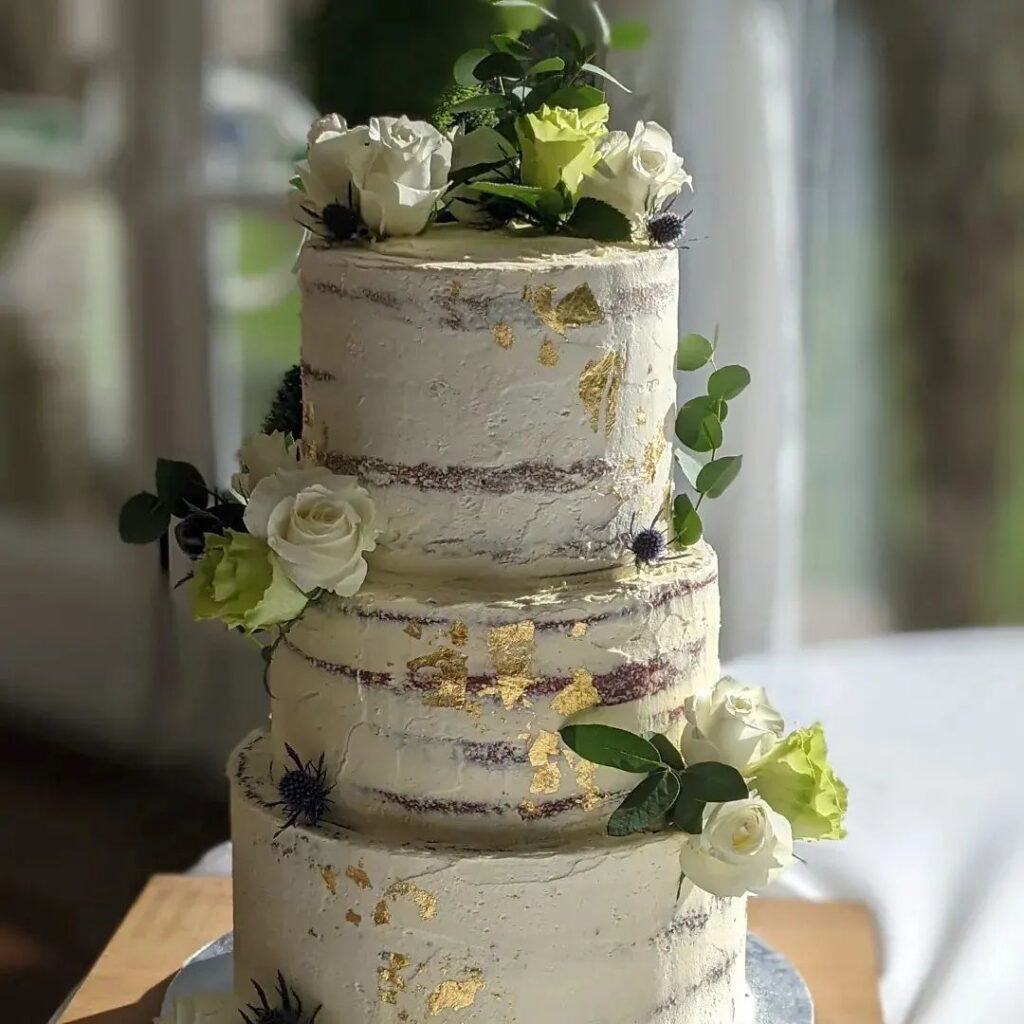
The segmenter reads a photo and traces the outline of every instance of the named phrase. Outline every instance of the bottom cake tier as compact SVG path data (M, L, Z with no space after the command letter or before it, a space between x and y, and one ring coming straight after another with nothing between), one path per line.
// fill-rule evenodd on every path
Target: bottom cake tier
M528 851L481 851L437 844L387 842L334 825L285 828L271 780L270 745L264 733L248 736L231 760L236 993L251 1001L254 981L271 990L279 971L309 1009L321 1005L317 1024L419 1024L435 1018L453 1024L738 1024L748 1019L744 958L746 935L746 900L717 898L680 881L678 833L622 840L601 837Z

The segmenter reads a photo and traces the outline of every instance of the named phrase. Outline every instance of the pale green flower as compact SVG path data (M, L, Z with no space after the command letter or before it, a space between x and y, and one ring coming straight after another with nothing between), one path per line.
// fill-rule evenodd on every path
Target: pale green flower
M239 627L250 633L291 621L301 613L307 602L307 597L289 579L265 540L243 533L228 531L225 536L208 535L205 552L195 564L189 590L193 615L197 619L218 619L230 627Z
M791 822L794 838L810 840L841 839L846 835L843 823L848 801L848 788L838 779L827 759L827 749L822 726L816 724L809 728L796 731L782 740L764 757L746 772L754 789L771 807Z
M605 135L609 109L606 103L584 110L542 106L538 112L524 115L516 120L516 130L522 150L521 178L524 185L552 189L563 181L571 194L576 192L584 175L594 168L597 161L597 142Z

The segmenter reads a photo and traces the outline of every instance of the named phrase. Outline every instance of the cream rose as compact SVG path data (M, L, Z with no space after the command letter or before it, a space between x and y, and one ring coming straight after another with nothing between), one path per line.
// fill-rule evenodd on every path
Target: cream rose
M764 689L747 686L726 676L710 692L693 696L684 705L685 724L680 743L681 753L688 764L715 761L728 764L743 773L753 761L763 758L778 742L784 729L783 719L769 702Z
M303 188L294 190L290 195L294 215L302 222L308 219L308 207L318 216L326 206L333 204L349 206L350 196L354 207L358 205L353 178L354 169L367 159L370 129L366 126L348 127L344 119L333 113L315 121L309 132L307 159L298 163L295 168Z
M269 434L256 434L247 439L238 453L238 460L242 471L233 475L231 481L232 490L241 498L247 498L261 480L279 470L296 469L301 466L301 444L280 431L275 431Z
M597 165L582 179L578 195L604 201L635 221L654 212L686 186L692 187L692 177L684 171L683 159L674 152L671 135L655 122L637 122L632 138L622 131L609 132L597 146Z
M737 897L770 884L793 860L793 839L790 823L759 798L709 806L706 813L703 835L687 837L680 854L681 868L686 877L696 886L714 895L724 897Z
M402 117L370 118L365 151L352 166L352 176L359 196L360 212L365 223L380 236L416 235L426 227L438 200L446 189L452 156L451 141L430 124Z
M374 550L383 526L373 500L355 478L335 475L324 467L310 469L280 470L260 481L253 490L244 516L246 528L255 536L264 538L276 554L285 573L304 593L324 589L340 596L351 596L360 589L368 570L364 553Z

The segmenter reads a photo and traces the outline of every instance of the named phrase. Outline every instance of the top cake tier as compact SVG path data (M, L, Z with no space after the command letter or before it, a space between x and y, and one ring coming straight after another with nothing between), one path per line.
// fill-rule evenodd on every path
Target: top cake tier
M388 519L388 535L371 562L398 573L476 575L501 566L510 572L539 576L607 567L625 560L624 533L653 520L664 502L672 465L668 435L675 396L673 373L678 293L677 251L606 245L563 237L526 238L455 227L437 227L420 237L390 240L368 247L304 248L300 258L305 441L308 454L337 472L359 476Z

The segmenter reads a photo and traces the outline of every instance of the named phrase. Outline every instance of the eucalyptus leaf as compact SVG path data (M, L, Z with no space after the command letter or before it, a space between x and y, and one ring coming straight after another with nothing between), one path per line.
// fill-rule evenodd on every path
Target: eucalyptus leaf
M535 76L544 74L562 72L565 68L565 62L563 58L556 56L552 56L538 61L527 69L526 74L530 76Z
M724 803L746 799L749 795L749 789L741 773L731 765L714 762L707 762L690 766L683 777L683 787L687 795L707 803Z
M493 162L483 162L467 166L452 172L449 177L449 187L465 184L475 178L505 167L511 162L511 157Z
M523 64L514 56L505 52L495 52L487 55L473 68L473 74L478 81L485 82L497 78L508 78L517 79L523 76Z
M737 477L742 467L742 456L727 456L710 461L703 469L698 477L695 490L709 498L717 498L721 496Z
M743 392L749 385L751 381L751 375L746 368L736 365L729 365L721 368L712 373L708 380L707 390L710 397L719 400L731 400Z
M671 816L671 822L676 829L692 835L700 835L703 831L703 818L705 807L705 802L688 795L684 786L672 809Z
M603 46L609 46L611 39L611 26L598 0L591 0L591 7L598 25L600 36L600 41Z
M609 48L620 50L638 50L643 48L649 39L650 31L649 27L644 21L629 19L622 19L611 22L608 43Z
M677 496L673 504L673 530L676 543L684 547L690 547L699 542L703 535L703 525L700 516L688 495L682 494Z
M658 751L664 764L673 769L683 772L685 765L682 756L675 746L664 734L659 733L650 736L650 742Z
M677 347L677 370L691 372L700 369L710 361L714 353L714 347L711 341L702 335L694 333L681 338Z
M722 424L716 412L710 408L707 399L699 398L689 402L680 409L677 415L675 429L677 437L682 444L696 452L708 452L718 449L724 443Z
M510 104L508 97L495 93L487 93L470 97L450 107L450 113L455 114L469 113L484 110L500 110L508 108Z
M118 523L119 534L122 541L133 544L147 544L157 540L167 532L170 524L170 512L157 495L146 492L142 492L130 498L121 508Z
M549 107L561 107L567 109L589 109L605 102L605 95L602 90L592 86L566 86L555 91L545 101Z
M562 211L564 198L557 190L499 182L482 181L472 183L469 187L475 191L512 200L534 212L548 221L554 221Z
M476 67L491 51L485 48L474 48L463 53L456 61L453 68L453 76L456 83L464 87L478 86L478 80L473 72Z
M632 229L629 221L618 209L603 201L590 197L584 197L578 201L566 224L570 232L579 237L589 238L601 241L629 241L632 236Z
M674 452L675 459L690 486L694 487L699 474L702 469L704 464L693 456L687 451L677 447Z
M585 760L635 774L646 774L663 768L659 751L649 741L635 734L619 728L597 724L585 725L566 725L560 732L561 737L568 747Z
M305 192L305 185L300 175L295 174L289 180L289 185L294 189L301 192Z
M583 63L581 70L592 75L599 77L613 84L630 95L633 91L604 69L591 63Z
M181 519L196 509L205 509L208 504L209 495L205 481L201 473L192 465L186 462L158 458L156 466L156 490L161 501L175 517Z
M680 785L677 775L670 771L662 771L649 776L633 790L611 816L607 829L609 836L626 836L656 828L663 824L666 814L671 810L679 795Z
M543 104L547 103L548 99L562 87L562 79L558 77L553 77L537 84L524 98L522 102L522 110L527 113L537 111Z
M494 49L498 51L509 53L515 56L526 58L530 57L532 52L529 47L516 37L507 33L499 33L491 36L491 41Z

